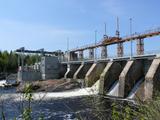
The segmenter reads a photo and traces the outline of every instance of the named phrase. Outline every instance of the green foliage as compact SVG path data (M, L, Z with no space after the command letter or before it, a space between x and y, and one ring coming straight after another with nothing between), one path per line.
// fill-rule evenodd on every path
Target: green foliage
M6 73L4 72L8 73L12 73L17 72L18 66L18 54L14 53L16 52L9 51L11 52L5 51L0 51L0 73L3 73L1 72ZM24 64L31 65L32 65L36 62L40 61L40 56L36 55L23 55L24 60Z
M3 111L2 111L1 115L2 113L2 120L5 120L5 115Z
M121 115L118 109L118 107L116 103L112 103L111 107L112 105L112 115L111 116L113 120L121 120Z
M41 115L38 120L44 120L44 116L42 115Z
M23 114L22 115L24 120L31 120L32 119L31 116L31 111L32 113L31 106L31 101L33 100L32 95L32 85L30 84L26 84L25 87L24 93L24 97L27 101L28 103L28 107L27 105L25 109L24 107Z
M159 97L156 98L158 99L154 100L148 102L142 103L143 102L139 103L136 107L136 105L133 107L132 107L129 105L122 105L120 108L118 104L113 103L112 106L112 114L111 118L114 120L135 120L133 119L138 120L159 120L160 116L160 101Z
M25 84L24 93L24 98L27 100L28 104L24 109L23 111L22 118L23 116L23 120L32 120L31 113L32 113L31 102L33 101L33 97L32 92L33 92L33 88L32 84ZM44 118L42 114L39 118L39 120L44 120Z
M31 109L27 108L25 108L23 112L23 116L22 114L23 118L23 120L32 120L31 115Z

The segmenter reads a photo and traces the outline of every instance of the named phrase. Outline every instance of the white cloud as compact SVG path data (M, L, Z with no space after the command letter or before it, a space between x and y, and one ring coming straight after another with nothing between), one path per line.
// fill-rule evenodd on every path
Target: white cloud
M18 48L24 46L28 49L35 49L44 48L50 50L55 50L59 49L66 50L66 45L67 37L71 38L70 39L70 48L73 48L81 45L84 41L83 42L81 41L88 37L89 31L87 30L74 30L62 28L55 28L52 26L38 25L25 23L21 22L6 20L0 20L0 40L1 44L0 45L0 49L4 50L6 49L10 50Z

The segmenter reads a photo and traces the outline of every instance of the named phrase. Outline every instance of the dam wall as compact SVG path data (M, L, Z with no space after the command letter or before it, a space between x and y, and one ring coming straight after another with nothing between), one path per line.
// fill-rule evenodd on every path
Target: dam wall
M93 63L91 62L87 62L89 63L82 63L80 67L79 65L79 67L75 73L74 75L74 79L85 79L85 77L87 73L91 67Z
M110 61L105 67L101 75L100 76L100 80L99 93L101 94L105 94L109 92L109 90L118 79L120 74L123 69L123 68L126 63L126 61Z
M67 70L64 76L65 79L69 78L73 78L74 74L80 66L82 64L68 64L67 66Z
M105 62L101 62L97 63L97 62L93 64L90 68L86 74L85 79L86 88L87 87L92 87L90 86L94 85L94 82L95 84L97 80L99 80L101 74L105 67L107 63Z

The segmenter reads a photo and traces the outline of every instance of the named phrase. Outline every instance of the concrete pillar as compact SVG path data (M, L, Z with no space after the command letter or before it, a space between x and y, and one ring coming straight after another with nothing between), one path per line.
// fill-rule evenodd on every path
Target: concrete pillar
M83 51L79 51L79 60L83 60Z
M144 85L145 77L144 77L138 81L134 86L132 90L128 96L127 99L137 100L140 101L138 100L144 101ZM145 59L144 61L143 59L143 66L144 72L144 76L147 76L145 75L149 72L148 71L150 68L153 61L154 60L149 59Z
M144 40L142 39L138 39L137 42L137 55L143 55L144 53Z
M123 68L123 66L117 62L110 61L105 67L101 75L100 76L100 83L99 90L99 94L106 94L114 83L115 83L116 80L118 80L120 74Z
M123 43L118 43L117 46L117 56L119 57L123 57L124 53L123 48Z
M119 90L118 97L127 97L136 83L138 81L144 76L143 71L143 61L141 60L130 60L132 61L128 61L120 75L119 80Z
M64 77L64 76L67 71L67 64L61 64L60 67L60 75L59 73L60 78Z
M102 63L94 63L88 71L85 77L85 82L87 87L91 87L95 82L96 84L97 79L98 81L100 77L100 75L104 69L106 65L106 63L104 62Z
M89 49L89 59L92 59L93 61L94 57L94 48L90 48L92 49Z
M94 63L82 63L79 67L75 73L73 78L76 79L84 79L86 75L86 74L92 65Z
M160 76L160 59L154 59L145 77L144 86L144 99L143 99L144 101L149 100L151 100L154 96L155 93L156 95L157 90L160 90L159 85L160 87L160 80L159 82Z
M101 58L103 59L107 58L107 46L102 46L101 49Z
M69 61L76 61L78 58L77 54L74 52L69 52Z
M73 79L78 79L78 76L80 72L83 68L84 67L84 63L82 63L75 73L73 77Z
M68 64L67 68L67 72L66 72L64 77L65 79L68 78L73 78L73 76L81 64Z

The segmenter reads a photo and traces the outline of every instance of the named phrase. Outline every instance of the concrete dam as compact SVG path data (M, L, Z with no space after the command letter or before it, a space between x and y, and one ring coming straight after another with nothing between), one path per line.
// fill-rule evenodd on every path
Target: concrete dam
M152 98L157 90L159 90L160 78L159 69L160 71L160 58L156 56L144 56L142 57L134 58L133 60L127 59L117 59L110 61L111 60L105 61L99 61L93 62L95 61L90 61L75 63L74 62L69 64L68 67L68 71L66 68L66 72L64 75L65 78L79 79L83 79L85 83L85 87L89 87L93 86L97 81L99 86L98 89L98 93L102 95L105 95L123 98L134 99L147 100L152 99ZM61 63L66 67L67 63Z
M83 82L83 87L89 87L96 86L98 94L113 97L136 100L140 100L145 101L153 99L158 90L160 91L160 57L158 53L146 54L144 51L144 39L160 35L160 28L159 28L140 34L134 34L130 36L123 38L119 37L119 30L116 31L116 37L110 37L106 36L99 42L95 44L84 46L70 50L65 54L57 54L57 57L48 57L44 56L42 60L45 65L41 65L44 67L44 72L42 69L39 79L58 78L62 78L62 77L66 79L70 78L72 80L78 80ZM137 48L136 55L124 56L124 51L123 44L124 42L133 41L137 41ZM117 57L113 58L108 58L107 47L108 46L113 44L117 44ZM96 58L95 53L95 49L101 47L101 58ZM88 59L84 59L84 53L85 49L89 51ZM46 63L43 61L47 61L47 59L49 60L48 64L53 68L48 68ZM22 50L17 50L17 52L22 52ZM20 75L22 80L22 74L18 74ZM51 69L46 71L46 68ZM29 52L24 50L23 50L23 52Z

